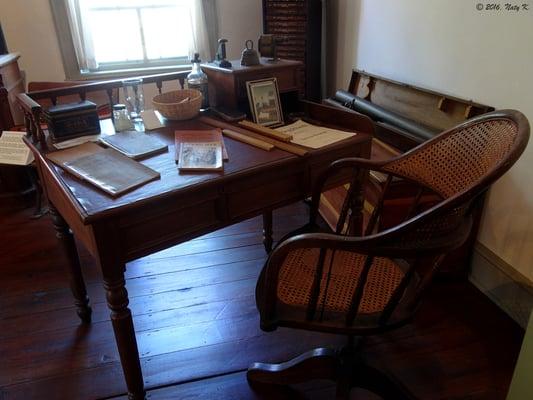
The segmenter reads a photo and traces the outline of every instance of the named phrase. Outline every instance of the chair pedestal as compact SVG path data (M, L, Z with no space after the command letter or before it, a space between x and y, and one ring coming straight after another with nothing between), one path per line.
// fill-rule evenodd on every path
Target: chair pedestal
M350 399L350 389L358 387L365 389L380 396L384 399L397 400L411 400L415 398L404 386L383 372L365 362L358 348L353 346L347 346L340 350L335 350L327 348L317 348L302 354L293 359L283 363L277 364L255 363L250 366L247 373L247 378L251 386L258 390L262 389L256 384L279 385L288 385L302 383L310 380L321 379L332 380L337 383L336 394L336 399Z

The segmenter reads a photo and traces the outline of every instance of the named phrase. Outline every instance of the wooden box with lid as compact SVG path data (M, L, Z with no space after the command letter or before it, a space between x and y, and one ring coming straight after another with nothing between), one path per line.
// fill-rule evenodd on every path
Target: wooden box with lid
M291 96L296 98L300 95L302 88L299 81L298 72L302 62L289 60L279 60L270 62L265 58L260 58L261 64L254 66L240 66L240 60L231 60L232 68L222 68L212 63L202 64L202 70L207 74L208 78L210 106L214 107L221 106L232 109L239 109L243 111L249 111L247 93L246 82L256 80L276 77L282 101L284 97Z

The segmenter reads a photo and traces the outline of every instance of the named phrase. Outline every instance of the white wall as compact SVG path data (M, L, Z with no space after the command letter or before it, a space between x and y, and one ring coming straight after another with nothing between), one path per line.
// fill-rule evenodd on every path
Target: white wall
M22 53L18 66L26 72L26 82L33 81L61 81L65 79L65 75L57 40L50 7L48 0L0 0L0 20L5 36L9 51Z
M54 25L48 0L0 0L0 20L10 52L20 52L19 66L26 72L27 82L34 81L61 81L65 79L65 74L60 54ZM256 42L262 30L262 0L217 0L217 6L219 13L219 28L221 37L226 37L229 41L227 49L228 58L235 59L240 57L245 41L250 38Z
M338 64L331 71L333 86L339 88L347 87L352 67L397 80L484 103L499 108L514 108L522 111L533 124L533 2L529 12L480 12L476 10L477 0L332 0L332 11L339 13L337 26L331 27L337 38ZM533 174L530 169L533 162L533 144L530 143L520 161L491 189L478 240L529 279L533 280Z

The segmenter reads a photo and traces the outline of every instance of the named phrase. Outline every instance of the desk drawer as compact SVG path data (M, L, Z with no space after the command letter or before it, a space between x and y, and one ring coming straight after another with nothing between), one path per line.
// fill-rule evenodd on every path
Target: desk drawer
M251 176L247 179L243 179L236 183L227 187L225 193L229 220L234 221L260 214L264 209L274 208L302 199L306 191L305 184L305 174L303 170L291 172L275 178L266 175L263 177Z
M187 240L199 232L203 233L209 228L219 227L222 223L221 214L220 196L215 195L211 196L198 196L194 202L182 202L178 199L165 201L157 205L147 212L139 212L138 215L143 215L143 218L130 217L122 218L120 223L121 243L128 260L133 259Z

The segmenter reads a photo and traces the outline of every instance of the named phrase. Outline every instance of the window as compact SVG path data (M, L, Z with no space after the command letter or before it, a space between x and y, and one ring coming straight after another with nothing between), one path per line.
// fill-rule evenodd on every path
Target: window
M209 23L205 17L216 17L216 13L213 9L215 0L50 0L53 12L67 78L71 79L118 74L124 75L163 71L167 69L188 68L190 58L196 50L205 58L210 58L212 47L209 42L216 43L216 23Z

